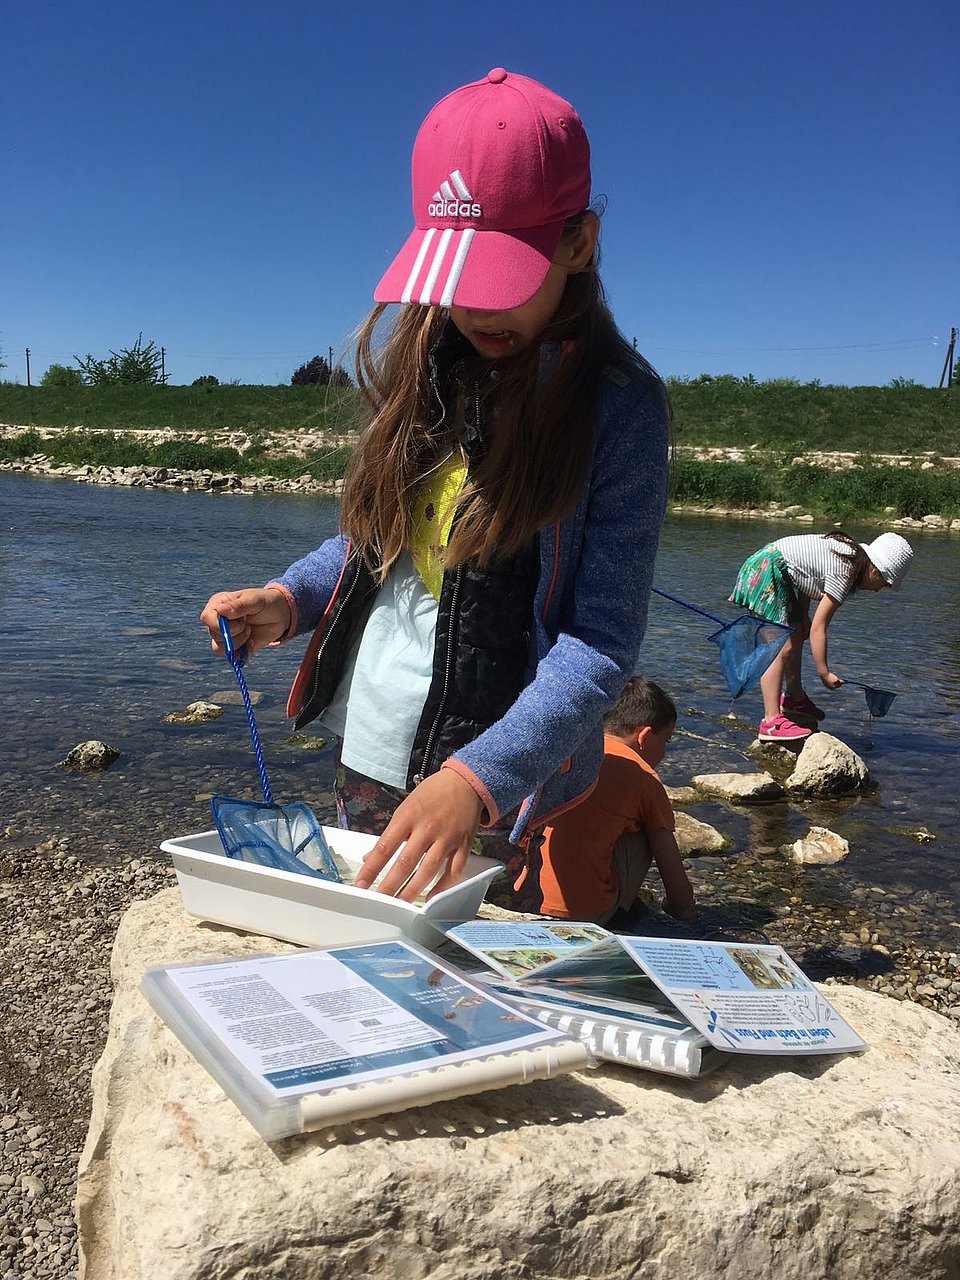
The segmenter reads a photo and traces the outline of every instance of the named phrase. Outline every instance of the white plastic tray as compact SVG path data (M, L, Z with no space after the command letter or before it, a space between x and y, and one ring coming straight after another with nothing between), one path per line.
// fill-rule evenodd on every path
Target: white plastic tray
M418 906L377 892L250 864L225 856L216 830L163 840L160 848L172 856L186 913L222 925L310 946L328 946L405 936L428 947L440 939L433 922L460 922L474 918L490 882L501 869L501 863L485 857L469 854L462 882ZM355 871L377 837L324 826L324 834L336 854Z

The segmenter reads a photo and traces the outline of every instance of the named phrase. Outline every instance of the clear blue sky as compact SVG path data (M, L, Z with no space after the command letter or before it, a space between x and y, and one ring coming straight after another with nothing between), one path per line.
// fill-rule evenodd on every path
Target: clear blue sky
M362 4L173 0L155 6L100 0L69 4L34 0L0 8L2 137L0 216L0 339L9 378L24 380L23 348L31 347L34 380L52 362L133 344L139 331L165 349L172 383L207 373L244 382L286 383L296 365L331 346L340 354L370 304L373 284L410 229L409 150L419 122L438 96L499 64L542 80L576 104L592 142L595 193L606 195L602 272L621 328L666 376L727 372L843 383L886 383L897 375L937 384L951 324L959 324L957 87L960 82L960 8L955 0L728 0L622 0L489 0L483 5L369 0Z

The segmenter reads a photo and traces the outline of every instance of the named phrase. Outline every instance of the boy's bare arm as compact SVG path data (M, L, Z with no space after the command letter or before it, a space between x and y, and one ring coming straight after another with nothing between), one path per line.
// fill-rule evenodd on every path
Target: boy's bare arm
M678 846L673 832L665 829L647 829L652 854L665 890L664 909L675 918L683 920L691 919L695 914L694 892L684 867Z

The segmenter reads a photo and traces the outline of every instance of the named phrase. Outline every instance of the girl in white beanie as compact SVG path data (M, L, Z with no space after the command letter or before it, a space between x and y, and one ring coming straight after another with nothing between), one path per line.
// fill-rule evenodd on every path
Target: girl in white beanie
M802 648L807 637L818 675L829 690L838 689L844 682L828 665L827 628L838 607L858 590L880 591L888 587L899 589L914 552L904 537L887 531L868 544L859 544L841 529L824 534L791 535L765 545L743 562L730 600L768 620L793 626L794 631L760 679L765 711L757 733L761 741L796 741L812 733L811 724L824 720L825 714L803 690L801 674ZM811 619L810 602L817 602Z

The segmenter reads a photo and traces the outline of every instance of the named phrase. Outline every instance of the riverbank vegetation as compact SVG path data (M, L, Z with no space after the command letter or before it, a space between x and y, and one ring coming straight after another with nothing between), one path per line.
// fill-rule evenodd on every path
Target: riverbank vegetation
M797 463L791 453L758 453L745 462L722 458L698 459L680 451L671 466L670 498L675 504L729 510L798 506L818 517L837 520L897 515L919 519L930 513L960 519L960 468L874 465L865 457L852 466L836 467L817 462ZM235 448L175 438L153 443L129 433L65 430L45 439L34 428L0 441L0 460L22 462L42 454L55 465L107 467L144 467L217 472L241 476L269 476L284 480L307 476L320 482L341 479L351 452L349 446L332 444L295 456L268 449L258 437L242 452Z
M358 392L353 388L310 385L247 386L235 385L170 386L141 384L94 387L45 386L32 388L0 382L0 423L56 428L75 427L121 431L137 429L169 429L194 432L320 431L340 434L350 431L357 422Z
M780 378L761 382L748 378L704 375L698 379L669 379L677 444L762 448L798 452L815 450L917 454L930 451L944 456L960 454L960 387L944 390L907 384L878 387L822 386ZM199 386L139 385L94 387L48 386L31 388L0 382L0 423L53 427L82 426L120 431L139 428L168 428L186 431L325 431L340 434L355 428L361 408L359 394L354 388L316 385L288 386L203 385Z
M675 504L732 509L798 506L819 518L921 517L931 514L960 518L960 470L940 461L960 454L960 389L940 390L912 385L854 388L706 376L692 380L670 380L677 448L671 475L671 499ZM191 386L25 387L0 383L0 421L34 428L0 441L0 460L21 461L43 453L54 464L76 466L161 467L288 479L306 475L325 482L343 477L361 405L355 388L323 386ZM817 455L825 451L854 454L853 467ZM733 450L735 457L694 457L694 449ZM137 429L177 433L162 441L136 435ZM295 457L292 448L311 436L316 443ZM909 465L894 465L884 454L906 456ZM40 428L58 429L54 436L41 437ZM235 432L242 449L224 439Z

